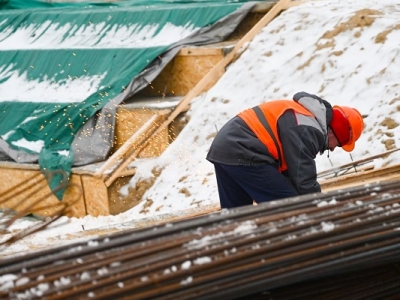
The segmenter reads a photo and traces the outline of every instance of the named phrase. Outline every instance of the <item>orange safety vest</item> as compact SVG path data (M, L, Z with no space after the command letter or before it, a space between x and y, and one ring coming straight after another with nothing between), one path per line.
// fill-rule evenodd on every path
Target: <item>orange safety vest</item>
M292 100L277 100L266 102L256 107L247 109L238 114L255 134L258 138L268 149L271 154L275 159L280 161L279 171L281 172L287 170L287 164L282 152L282 147L277 130L277 122L279 118L285 111L290 109L298 113L308 116L315 116L301 105ZM272 135L268 132L272 132Z

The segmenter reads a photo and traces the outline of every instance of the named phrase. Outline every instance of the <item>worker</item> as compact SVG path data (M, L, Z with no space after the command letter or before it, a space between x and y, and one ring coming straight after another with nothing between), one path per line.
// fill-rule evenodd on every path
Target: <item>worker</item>
M357 109L346 106L333 106L328 102L315 95L304 92L294 94L293 100L278 100L266 102L258 106L245 110L227 122L218 132L211 145L207 158L214 165L217 182L221 208L231 208L263 202L312 193L317 193L321 191L317 178L315 159L318 153L322 154L325 150L332 151L337 147L341 147L348 152L352 151L364 128L363 118Z

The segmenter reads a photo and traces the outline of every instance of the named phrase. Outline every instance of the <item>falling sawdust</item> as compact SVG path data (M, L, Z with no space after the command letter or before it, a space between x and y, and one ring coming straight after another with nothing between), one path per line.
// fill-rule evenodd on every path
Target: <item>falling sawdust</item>
M163 170L158 168L153 168L152 171L153 177L144 179L138 181L134 187L129 186L127 196L121 196L120 194L119 201L126 203L127 208L131 208L136 206L142 202L142 198L146 191L150 189L154 184L156 180ZM184 111L176 117L171 123L168 128L168 144L172 143L178 136L182 130L190 120L190 116L189 118ZM142 207L140 213L145 214L149 212L149 207L151 207L153 203L153 199L146 199ZM161 210L161 207L156 208Z

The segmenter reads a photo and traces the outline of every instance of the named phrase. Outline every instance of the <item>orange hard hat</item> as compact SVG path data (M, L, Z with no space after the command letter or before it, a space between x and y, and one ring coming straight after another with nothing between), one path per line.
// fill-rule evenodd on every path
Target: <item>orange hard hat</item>
M362 116L359 111L354 108L349 107L345 106L333 106L333 116L331 121L330 126L342 147L345 151L349 152L353 150L355 146L355 142L358 140L361 135L364 128L364 124Z

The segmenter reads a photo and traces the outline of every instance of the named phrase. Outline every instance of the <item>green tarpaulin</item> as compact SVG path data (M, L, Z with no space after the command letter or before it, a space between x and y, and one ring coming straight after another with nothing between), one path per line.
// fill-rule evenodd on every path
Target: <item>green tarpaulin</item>
M219 41L231 33L237 24L255 3L221 1L123 1L110 4L66 3L50 3L39 1L3 1L0 5L0 159L38 163L43 170L63 168L69 174L72 165L82 165L104 160L107 156L112 145L115 110L118 104L142 88L154 78L184 44L201 44Z

